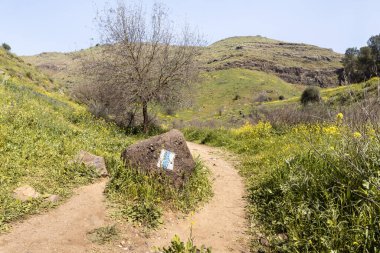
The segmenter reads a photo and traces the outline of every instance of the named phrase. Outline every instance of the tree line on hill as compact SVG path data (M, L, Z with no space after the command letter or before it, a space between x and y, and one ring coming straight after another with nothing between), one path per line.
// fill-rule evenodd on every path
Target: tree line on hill
M380 66L380 34L370 37L367 43L367 46L362 47L359 49L355 47L347 49L343 60L345 79L348 83L353 83L365 81L375 76L379 76Z

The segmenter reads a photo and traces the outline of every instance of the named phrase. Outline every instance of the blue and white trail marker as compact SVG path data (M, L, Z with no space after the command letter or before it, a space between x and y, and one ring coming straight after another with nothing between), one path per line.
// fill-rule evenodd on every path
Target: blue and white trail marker
M172 152L164 149L162 149L160 155L157 165L157 167L161 168L165 170L170 170L171 172L174 168L174 163L175 153Z

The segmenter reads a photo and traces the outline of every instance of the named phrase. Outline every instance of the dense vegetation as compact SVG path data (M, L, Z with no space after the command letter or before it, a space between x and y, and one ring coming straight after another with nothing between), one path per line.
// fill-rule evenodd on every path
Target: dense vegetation
M367 80L375 76L379 76L380 66L380 35L376 35L371 37L367 42L367 46L357 49L356 47L347 49L343 61L346 78L349 83L360 82Z
M360 117L361 121L345 118L344 114L338 113L330 123L306 123L274 129L271 124L262 122L255 125L247 124L239 128L231 129L186 129L187 138L206 144L225 147L240 155L242 163L240 169L241 173L246 179L248 189L249 211L253 235L253 248L257 249L263 247L255 237L261 229L265 231L272 250L282 252L379 252L380 228L379 224L380 200L379 188L380 134L378 122L379 105L376 101L368 101L369 107L363 107L362 115L367 110L374 113L367 117Z

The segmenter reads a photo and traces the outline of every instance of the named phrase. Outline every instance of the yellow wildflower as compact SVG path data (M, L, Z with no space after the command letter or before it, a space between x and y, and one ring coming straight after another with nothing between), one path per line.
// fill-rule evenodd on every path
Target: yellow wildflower
M338 113L336 116L337 120L343 120L344 116L343 113Z
M361 133L357 132L354 132L353 134L354 138L358 139L362 137Z
M338 128L335 126L327 126L329 127L324 127L323 130L326 134L331 135L338 135L340 133Z
M342 124L344 116L343 113L338 113L336 116L336 120L337 124Z

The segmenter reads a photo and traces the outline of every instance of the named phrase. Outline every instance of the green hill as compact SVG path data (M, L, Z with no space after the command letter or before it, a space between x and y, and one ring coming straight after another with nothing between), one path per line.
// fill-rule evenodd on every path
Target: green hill
M205 48L201 57L201 60L206 70L210 71L222 69L237 68L243 68L257 70L271 73L290 83L309 85L317 85L323 87L339 85L338 75L339 71L342 67L342 55L336 53L330 49L326 49L311 45L296 43L292 43L274 40L259 36L249 36L247 37L238 37L228 38L217 42Z
M228 69L202 73L202 82L197 86L197 90L193 106L185 110L181 110L173 116L160 115L163 120L169 122L174 121L186 123L191 122L195 124L200 122L207 123L213 122L217 124L230 125L240 124L247 120L246 118L250 113L252 108L256 105L262 104L271 101L280 101L280 99L286 99L299 97L304 87L299 85L293 85L288 83L273 75L258 71L253 71L245 69Z

